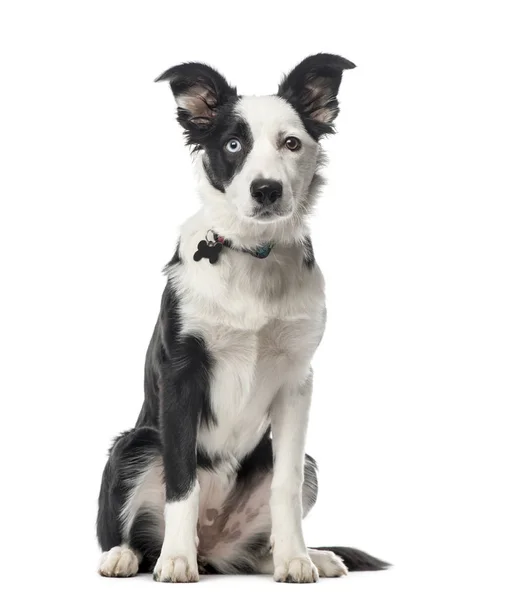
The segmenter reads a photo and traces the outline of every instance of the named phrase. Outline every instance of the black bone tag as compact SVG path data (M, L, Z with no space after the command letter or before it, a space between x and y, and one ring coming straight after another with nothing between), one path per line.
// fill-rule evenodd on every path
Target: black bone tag
M198 262L203 258L207 258L211 264L215 264L218 260L223 247L223 244L219 242L209 243L205 240L201 240L198 245L198 248L193 257L194 260Z

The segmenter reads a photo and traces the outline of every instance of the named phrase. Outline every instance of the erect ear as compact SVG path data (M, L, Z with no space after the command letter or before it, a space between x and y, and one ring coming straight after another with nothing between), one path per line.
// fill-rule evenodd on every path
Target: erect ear
M178 108L178 122L189 132L202 134L211 129L220 108L231 99L237 96L236 88L232 87L221 74L207 65L199 63L186 63L170 68L154 81L168 81L173 92Z
M354 64L341 56L330 54L321 53L306 58L289 73L282 81L279 87L278 95L284 98L298 111L311 135L317 139L322 135L334 132L333 123L339 112L337 96L342 77L343 70L356 68Z

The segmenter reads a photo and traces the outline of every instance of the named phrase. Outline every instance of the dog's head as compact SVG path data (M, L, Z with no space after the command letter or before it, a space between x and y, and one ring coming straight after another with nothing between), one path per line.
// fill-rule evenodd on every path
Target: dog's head
M333 123L339 112L337 96L343 70L354 68L354 64L337 55L319 54L306 58L283 79L275 96L239 96L236 90L217 71L206 65L198 63L181 64L166 71L156 81L169 81L177 104L178 121L185 130L188 144L203 152L201 163L205 178L217 193L211 195L225 211L229 211L241 220L265 224L285 220L308 209L310 191L318 167L320 154L319 140L323 135L334 132Z

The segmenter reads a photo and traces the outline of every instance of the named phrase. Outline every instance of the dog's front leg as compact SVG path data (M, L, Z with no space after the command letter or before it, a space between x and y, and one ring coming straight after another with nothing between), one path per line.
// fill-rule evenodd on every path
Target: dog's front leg
M166 493L165 516L165 532L161 553L154 570L154 580L165 582L194 582L199 580L197 561L197 525L200 487L196 477L196 439L202 406L204 390L201 384L202 377L197 377L196 369L187 376L172 370L162 374L160 388L161 432L163 449L164 474Z
M308 419L312 390L312 372L303 383L285 386L276 397L271 409L271 419L274 455L274 470L271 491L271 500L272 532L271 541L274 565L274 577L276 581L305 583L318 581L318 571L310 559L304 540L302 528L302 489L304 473L304 451Z

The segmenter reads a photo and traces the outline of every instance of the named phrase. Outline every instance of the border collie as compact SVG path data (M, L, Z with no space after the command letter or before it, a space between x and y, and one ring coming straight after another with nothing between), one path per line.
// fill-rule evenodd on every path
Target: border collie
M324 159L319 140L334 131L333 123L339 112L337 96L343 71L356 65L338 55L318 54L307 58L283 79L276 94L268 96L241 96L219 73L205 64L189 63L172 67L157 79L169 83L176 102L178 120L194 153L202 208L182 226L176 252L165 268L167 279L158 318L146 356L144 403L134 428L117 437L110 450L100 489L97 534L103 552L98 572L105 577L125 577L152 570L155 580L163 582L196 582L200 573L271 573L278 582L317 582L318 576L335 577L353 570L380 570L389 565L352 547L306 548L301 523L317 499L317 466L304 450L312 387L311 359L323 335L326 317L323 277L315 261L307 221L322 181L319 171Z

